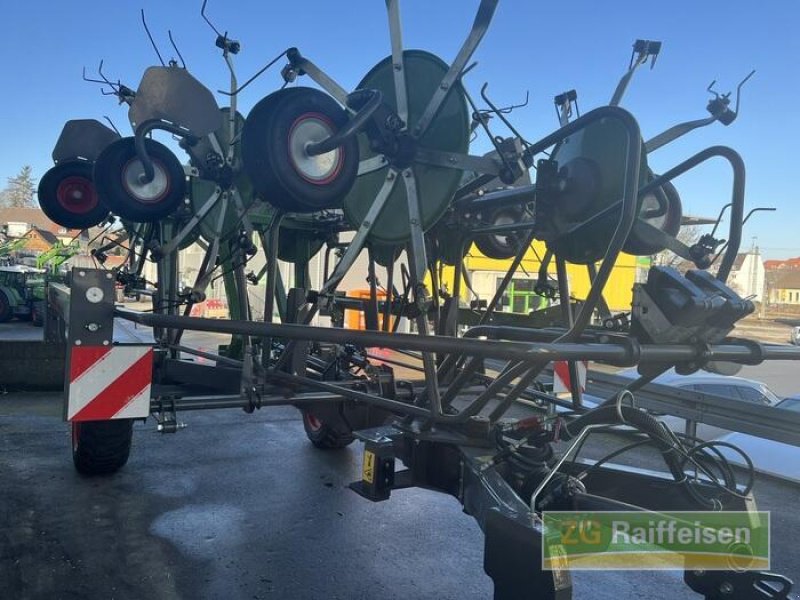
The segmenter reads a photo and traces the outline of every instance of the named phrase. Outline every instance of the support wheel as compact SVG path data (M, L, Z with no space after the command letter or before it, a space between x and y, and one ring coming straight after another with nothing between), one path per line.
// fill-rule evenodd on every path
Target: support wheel
M74 465L78 472L85 475L104 475L114 473L127 463L132 442L133 419L117 419L119 420L72 422L72 452Z
M165 146L151 139L145 139L145 146L154 166L154 178L148 182L143 181L144 168L136 153L134 137L126 137L111 144L98 156L94 169L94 178L97 189L112 212L123 219L138 222L155 222L173 213L184 199L186 191L186 181L183 168L175 155Z
M93 168L91 163L83 161L69 161L57 165L46 172L38 185L38 199L41 209L49 219L61 226L71 229L84 229L98 225L108 216L109 210L101 200L93 182Z
M359 151L356 136L349 137L341 146L321 155L311 156L305 149L311 144L323 141L332 136L348 122L347 113L334 99L320 91L309 88L289 88L271 94L258 103L247 117L242 134L242 147L244 166L258 193L271 204L290 212L312 212L324 209L340 207L343 199L354 183L358 169Z
M334 424L323 421L316 417L314 413L307 409L302 410L302 418L305 431L307 436L314 446L321 449L341 449L351 444L355 439L350 428L343 422Z
M522 235L517 231L501 234L490 233L477 236L474 240L475 245L482 254L491 259L504 260L515 257L521 249L523 244ZM518 223L524 220L524 211L518 206L509 206L490 211L483 220L491 226L497 226Z
M666 203L666 211L661 215L650 218L643 218L643 220L672 237L676 237L681 227L682 213L682 203L676 188L671 182L666 182L663 186L659 187L642 199L640 215L644 214L648 211L658 210L659 198ZM657 254L665 249L662 245L639 234L634 226L623 248L624 252L639 256L647 256Z

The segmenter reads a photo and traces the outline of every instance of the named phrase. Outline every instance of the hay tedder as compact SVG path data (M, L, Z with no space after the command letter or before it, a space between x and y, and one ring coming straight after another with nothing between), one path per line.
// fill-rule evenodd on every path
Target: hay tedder
M365 444L363 478L351 487L370 501L387 500L395 489L418 486L454 495L485 533L485 567L499 598L571 598L569 569L542 570L543 510L748 510L753 481L740 481L712 444L674 433L658 421L639 390L666 370L731 369L732 365L800 359L800 350L731 337L735 322L754 311L754 303L725 286L741 241L745 210L745 166L738 153L725 146L708 147L658 176L648 166L649 154L698 127L735 121L739 100L714 93L705 118L676 125L645 141L634 116L618 106L635 71L658 55L660 43L637 40L629 66L607 104L579 115L574 90L556 96L558 128L531 142L484 93L481 109L465 87L473 55L489 26L499 0L480 0L472 29L451 64L428 52L403 49L398 0L386 0L391 49L350 92L297 48L288 48L240 87L233 64L241 45L208 21L231 76L226 107L176 59L147 69L135 90L100 74L105 90L127 104L132 134L126 137L96 120L68 120L53 151L54 167L40 180L39 201L52 220L71 228L106 227L108 237L94 249L98 269L74 269L67 285L50 285L47 335L67 343L65 417L71 424L75 466L84 473L111 473L126 463L135 419L155 418L161 431L179 430L179 411L237 407L248 411L286 403L300 409L308 438L321 449L340 448L359 438ZM712 159L721 159L732 167L728 231L722 240L713 232L688 245L678 238L682 203L672 180ZM799 445L799 416L776 408L759 410L733 401L716 413L689 391L660 399L657 412L684 415L688 405L705 421ZM615 386L599 406L586 408L578 385L569 400L551 393L545 373L553 361L564 361L574 373L582 360L638 368L641 377ZM570 458L587 435L602 429L631 434L662 450L665 469L659 473ZM761 571L686 571L685 583L705 598L788 598L792 582L783 576ZM685 274L656 265L635 289L630 313L611 314L602 295L620 253L649 256L667 250L696 266ZM546 245L534 292L558 302L546 317L502 311L502 297L535 239ZM475 298L463 259L474 244L487 257L511 261L492 298ZM237 96L271 66L280 63L280 85L243 116L237 110ZM211 319L190 316L215 280L222 279L231 318ZM363 252L370 287L368 296L350 297L340 287ZM193 283L183 286L179 278L181 251L195 243L206 253ZM572 302L566 264L585 265L592 284L585 298ZM184 332L212 332L232 336L217 352L198 350L184 340ZM139 312L115 306L115 288L152 298L152 310ZM122 269L102 269L105 254L121 247L127 256ZM495 150L480 156L468 153L474 137L485 134ZM343 328L345 310L363 313L365 330ZM314 282L308 265L320 253L325 257L321 282ZM263 306L253 306L248 289L263 289ZM278 263L293 264L292 286ZM154 133L177 142L172 149L154 139ZM155 264L155 282L144 277L146 265ZM501 122L507 138L491 132Z

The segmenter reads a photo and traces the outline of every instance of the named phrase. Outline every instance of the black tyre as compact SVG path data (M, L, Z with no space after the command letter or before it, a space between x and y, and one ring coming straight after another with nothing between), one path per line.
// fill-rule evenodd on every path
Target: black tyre
M8 297L2 292L0 292L0 323L9 322L13 316L13 310L9 301Z
M640 215L657 207L659 200L666 203L666 212L654 218L644 218L645 221L673 237L677 236L680 229L682 217L682 204L676 188L671 182L667 182L642 199ZM652 240L638 234L634 226L622 250L630 254L640 256L648 256L657 254L665 249L662 245L656 243Z
M315 447L322 449L341 449L351 444L355 439L350 428L343 421L334 423L324 421L316 417L312 411L305 408L302 412L302 418L305 431L308 438Z
M49 219L61 226L72 229L84 229L95 226L107 218L109 210L100 197L93 182L93 167L91 163L82 161L72 161L61 163L47 171L40 181L38 188L38 199L41 209Z
M348 122L347 112L332 98L322 92L309 88L290 88L275 92L258 103L248 115L242 134L242 147L244 166L258 193L267 201L277 207L292 212L313 212L323 209L340 207L344 196L350 191L357 174L359 158L358 142L354 135L341 146L320 156L309 156L304 149L308 144L322 141L333 135Z
M31 312L31 316L32 324L36 327L42 327L44 324L44 312L46 309L43 302L35 302L32 307Z
M118 420L100 421L72 422L72 452L74 465L78 472L85 475L102 475L114 473L127 463L132 443L133 419L119 419Z
M186 181L183 168L176 156L165 146L151 139L145 139L145 147L154 164L155 174L153 180L142 184L143 166L136 153L134 137L128 137L116 141L106 147L97 159L93 171L95 184L99 193L111 211L122 219L137 222L156 222L174 212L184 199L186 192Z
M476 236L474 242L481 253L487 257L493 259L503 260L515 257L520 250L523 243L522 237L517 231L501 234L487 234ZM488 225L495 226L518 223L524 219L524 211L518 207L508 206L488 212L483 219Z

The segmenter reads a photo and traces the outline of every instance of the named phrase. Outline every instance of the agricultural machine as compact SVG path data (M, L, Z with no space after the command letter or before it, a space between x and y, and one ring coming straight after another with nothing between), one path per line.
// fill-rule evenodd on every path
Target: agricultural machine
M105 90L127 105L132 135L125 136L95 120L68 120L53 151L54 167L41 179L38 201L51 219L70 229L115 222L122 227L94 256L122 246L129 257L122 269L73 269L68 285L50 286L48 336L66 341L68 353L65 417L71 423L74 465L83 473L112 473L124 464L130 452L133 420L154 417L161 431L176 431L179 411L295 405L313 445L326 450L364 441L364 477L351 488L370 501L385 501L395 489L418 486L454 495L485 533L485 567L499 599L572 597L569 569L542 570L543 510L747 510L752 504L752 480L740 481L713 443L675 434L661 424L638 396L642 387L673 366L680 372L800 358L798 349L732 338L733 325L755 309L725 284L738 251L745 217L745 165L734 149L711 146L658 175L647 166L650 153L699 127L735 121L739 98L714 93L705 118L678 124L645 141L636 119L619 105L635 71L659 54L660 43L640 40L609 103L579 115L574 90L556 96L557 129L531 142L482 89L482 106L465 87L474 54L490 24L499 0L481 0L470 32L452 63L423 50L403 49L398 0L386 0L392 54L377 63L350 92L298 48L288 48L240 87L233 64L241 44L216 28L201 9L231 75L226 107L179 60L150 66L135 89L100 74ZM689 245L677 238L683 210L673 180L715 158L731 166L729 225L724 241L715 230ZM638 366L640 378L614 389L600 406L588 410L576 385L569 400L555 395L542 383L552 361ZM704 598L790 598L791 581L772 572L686 571L685 583ZM660 474L572 457L588 434L609 430L627 432L662 451L665 469ZM619 254L649 255L669 250L696 266L683 275L667 267L651 267L646 282L636 284L629 314L610 314L602 295ZM535 293L556 302L555 320L500 311L501 299L534 239L546 244ZM798 416L775 408L747 417L733 400L719 419L731 427L798 445ZM493 297L464 301L470 283L463 259L474 243L485 255L512 261ZM215 320L189 316L217 278L224 283L231 319ZM246 116L237 111L238 94L279 63L280 81ZM197 242L206 253L192 286L179 285L181 250ZM361 255L366 255L369 297L349 297L340 286ZM215 353L194 349L182 340L191 331L227 333L232 341ZM152 297L152 312L135 312L114 305L114 285ZM572 303L566 264L584 265L593 283L586 297ZM495 150L482 156L468 153L473 136L485 134ZM343 329L345 310L363 313L366 330ZM315 255L324 255L323 281L314 284L307 265ZM186 162L152 134L173 136ZM264 306L250 306L248 287L263 289ZM521 400L534 412L521 419L508 416ZM145 264L155 263L156 282L145 281ZM292 278L284 277L279 261L293 265ZM376 348L392 351L385 360L374 360ZM444 272L453 272L452 290L443 285ZM400 333L399 322L412 323L413 333ZM249 270L259 256L264 267Z
M7 322L14 318L31 321L37 326L42 326L45 300L45 270L21 265L11 265L9 266L0 266L0 323Z

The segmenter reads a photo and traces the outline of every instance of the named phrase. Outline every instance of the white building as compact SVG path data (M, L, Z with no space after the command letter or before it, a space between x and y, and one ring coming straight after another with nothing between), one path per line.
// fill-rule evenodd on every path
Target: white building
M732 267L728 280L728 285L741 296L744 298L750 298L757 302L761 302L764 294L765 280L765 270L762 258L758 247L754 246L750 251L738 254Z

